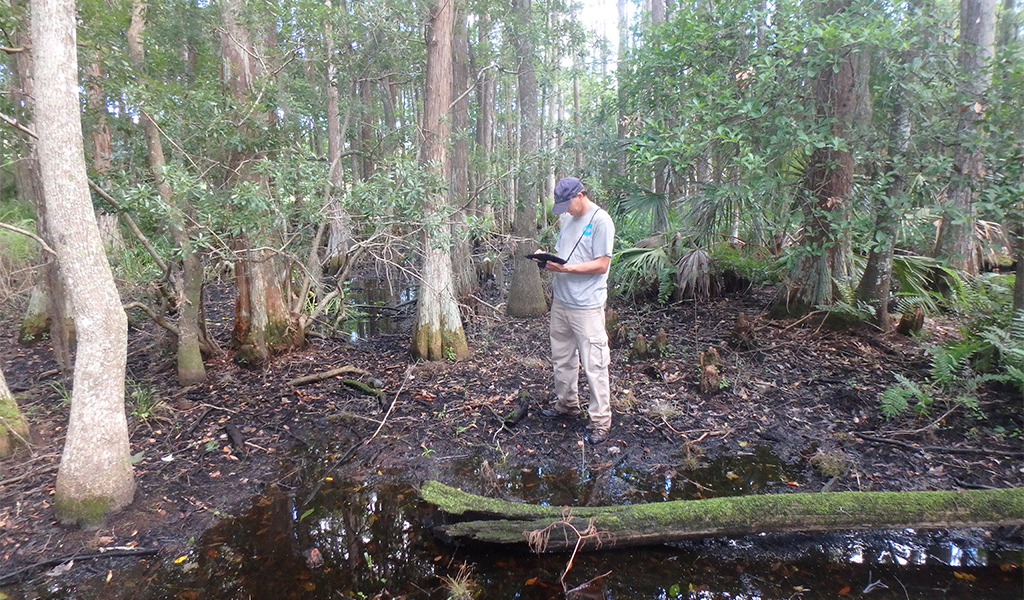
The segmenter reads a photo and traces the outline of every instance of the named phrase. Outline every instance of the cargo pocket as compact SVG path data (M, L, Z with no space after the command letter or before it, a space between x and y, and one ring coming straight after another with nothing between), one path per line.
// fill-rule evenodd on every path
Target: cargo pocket
M607 339L607 336L593 336L588 341L588 352L589 362L595 369L606 369L610 363L610 351Z

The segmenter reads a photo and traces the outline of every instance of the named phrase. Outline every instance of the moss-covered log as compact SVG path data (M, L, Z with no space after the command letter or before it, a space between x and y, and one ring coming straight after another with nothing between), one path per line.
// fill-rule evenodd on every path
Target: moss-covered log
M582 549L590 549L658 544L706 536L731 536L765 532L811 532L820 531L911 528L936 529L1024 524L1024 488L985 490L915 492L855 492L772 494L620 506L565 508L524 504L476 496L434 481L427 481L421 488L422 498L442 511L468 519L438 528L445 536L499 544L525 544L536 532L547 530L541 549L548 551L572 550L581 532L589 528L591 519L596 530L583 541Z

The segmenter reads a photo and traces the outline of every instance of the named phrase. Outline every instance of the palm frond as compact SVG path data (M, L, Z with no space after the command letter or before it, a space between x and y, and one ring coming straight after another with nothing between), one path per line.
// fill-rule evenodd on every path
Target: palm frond
M717 275L712 269L713 259L707 251L699 248L688 250L677 262L676 275L676 284L677 298L704 300L719 292L720 286Z

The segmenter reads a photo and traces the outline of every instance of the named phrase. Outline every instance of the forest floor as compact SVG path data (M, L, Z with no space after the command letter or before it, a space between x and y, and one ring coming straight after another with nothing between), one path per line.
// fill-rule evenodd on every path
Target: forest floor
M937 403L926 417L881 418L878 398L898 374L922 382L930 362L924 347L957 334L953 324L927 320L923 340L864 328L839 331L824 325L821 313L798 321L770 320L765 316L772 290L757 290L706 301L661 307L613 303L630 337L643 333L650 341L664 327L669 344L659 357L630 358L627 346L612 350L614 424L609 441L595 447L584 442L585 422L547 421L537 414L552 399L546 319L510 319L492 297L478 302L466 319L471 356L458 362L415 363L409 356L407 330L362 339L313 337L306 348L278 357L263 370L244 370L226 355L207 360L209 383L180 390L163 335L145 322L132 321L128 374L129 422L137 485L135 502L91 532L58 525L50 505L68 414L67 391L47 344L17 345L12 318L4 319L2 369L33 429L32 447L0 461L0 584L27 583L74 556L95 556L100 549L154 551L158 560L171 561L220 518L234 513L271 486L307 495L323 477L437 479L480 494L494 491L485 469L472 478L454 476L454 458L472 456L523 467L557 468L588 463L594 470L625 465L656 476L725 456L767 451L788 466L787 473L756 493L832 490L936 490L1024 487L1024 409L1019 391L989 386L978 391L983 418L965 408ZM707 395L699 392L698 354L714 346L722 356L722 388ZM734 351L728 343L740 312L753 324L754 346ZM213 334L223 341L229 333L231 305L226 297L212 306ZM289 384L294 378L350 366L361 371L304 384ZM92 568L92 577L139 558L102 558ZM623 499L621 494L594 488L586 501L592 505ZM503 428L500 421L528 401L526 417ZM380 390L379 396L344 382L355 378ZM321 461L314 477L306 463L312 451Z

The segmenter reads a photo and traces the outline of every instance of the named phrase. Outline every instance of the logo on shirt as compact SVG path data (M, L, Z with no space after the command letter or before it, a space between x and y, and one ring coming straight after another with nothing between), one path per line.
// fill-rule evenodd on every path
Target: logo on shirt
M593 230L593 226L592 224L588 224L584 227L583 232L583 236L588 236L592 235Z

